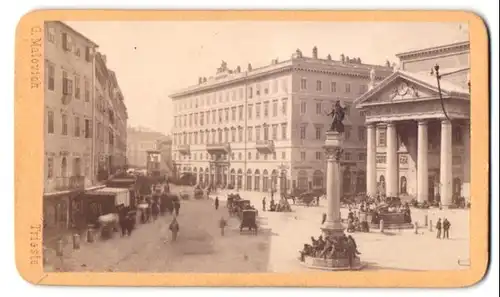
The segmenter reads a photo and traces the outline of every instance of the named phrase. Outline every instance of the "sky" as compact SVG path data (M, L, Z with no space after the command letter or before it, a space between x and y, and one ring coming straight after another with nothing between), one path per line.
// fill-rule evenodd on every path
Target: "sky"
M99 45L99 51L107 57L108 68L115 71L129 114L128 125L146 127L169 135L172 125L172 105L169 96L172 92L198 83L198 77L206 77L213 76L223 60L227 62L228 68L233 69L239 65L245 70L249 62L255 68L270 64L272 59L288 60L298 47L305 56L312 56L312 47L317 46L319 57L325 58L329 53L335 61L343 54L350 57L360 57L364 63L384 65L387 59L397 63L396 53L451 43L468 39L465 24L452 23L408 22L304 22L276 21L272 22L230 21L209 22L205 21L128 21L124 22L114 21L79 21L66 23Z

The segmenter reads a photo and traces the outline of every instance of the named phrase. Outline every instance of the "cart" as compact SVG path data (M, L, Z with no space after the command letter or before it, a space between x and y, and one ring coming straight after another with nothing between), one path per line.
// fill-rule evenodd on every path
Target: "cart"
M242 234L244 228L248 228L248 231L251 232L255 235L257 235L258 231L257 220L257 211L252 209L247 209L242 211L242 214L240 228L240 234Z

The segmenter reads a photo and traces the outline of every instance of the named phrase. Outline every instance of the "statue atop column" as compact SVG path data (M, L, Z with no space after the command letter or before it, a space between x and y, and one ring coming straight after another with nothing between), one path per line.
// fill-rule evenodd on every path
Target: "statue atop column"
M344 133L344 126L343 121L345 117L345 107L340 106L340 100L337 100L332 110L328 115L328 116L332 116L332 121L330 129L330 131L332 131L340 133Z
M327 55L327 60L332 60L332 58L330 54Z
M313 55L313 58L316 59L318 58L318 50L316 46L314 46L312 51Z

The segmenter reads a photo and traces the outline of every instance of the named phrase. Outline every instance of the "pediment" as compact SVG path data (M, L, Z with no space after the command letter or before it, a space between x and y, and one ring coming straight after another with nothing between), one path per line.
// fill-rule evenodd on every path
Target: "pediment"
M373 88L354 101L357 108L368 105L372 105L411 101L431 99L439 100L439 93L435 76L425 75L403 71L396 71ZM451 82L441 80L441 94L444 96L453 96L459 98L469 99L469 92L461 87Z
M403 78L399 77L393 81L382 88L373 93L372 95L362 102L363 104L382 103L387 103L405 101L414 101L419 99L432 98L437 96L438 92L414 83Z

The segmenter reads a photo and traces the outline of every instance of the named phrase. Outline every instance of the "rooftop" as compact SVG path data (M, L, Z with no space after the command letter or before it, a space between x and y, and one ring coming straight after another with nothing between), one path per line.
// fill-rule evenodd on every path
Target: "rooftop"
M471 42L467 41L461 41L459 42L437 46L420 49L404 52L396 54L396 55L400 60L403 59L414 56L418 55L427 54L433 54L444 51L448 51L463 48L469 48Z
M80 37L85 40L89 43L94 47L99 47L96 43L84 35L72 28L72 27L61 21L55 21L55 23L57 23L64 27L66 29L70 31L74 34Z

